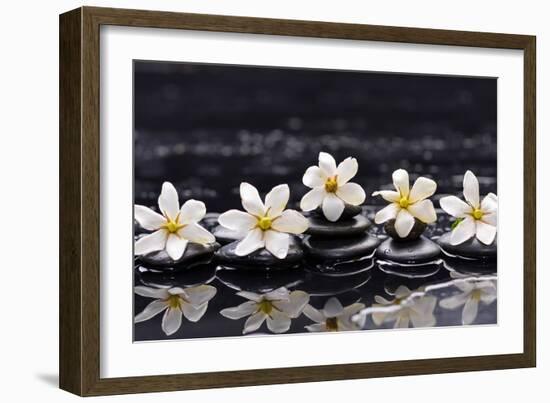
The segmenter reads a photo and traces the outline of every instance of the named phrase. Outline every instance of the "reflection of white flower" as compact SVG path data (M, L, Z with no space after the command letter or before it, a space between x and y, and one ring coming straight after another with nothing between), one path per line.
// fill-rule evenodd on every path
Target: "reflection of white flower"
M409 234L413 227L415 222L415 218L425 223L432 223L436 221L436 213L433 205L431 201L426 199L435 193L437 186L436 182L430 179L423 177L419 177L414 183L412 189L409 190L409 174L403 169L398 169L392 173L393 183L396 191L386 190L376 191L371 195L375 196L379 195L391 203L376 213L375 218L375 223L380 224L395 218L395 229L397 233L401 238L405 238Z
M331 297L325 304L323 309L319 310L308 304L304 309L304 315L317 323L305 327L311 332L326 331L340 331L359 330L359 326L354 322L352 322L351 317L356 314L366 306L361 303L354 303L344 308L337 298Z
M365 193L361 186L356 183L349 182L356 174L358 170L358 164L356 159L349 157L344 160L337 166L334 158L329 154L324 152L320 152L319 157L319 166L312 166L307 169L303 177L303 183L312 189L302 198L300 206L303 211L311 211L322 205L322 210L325 217L330 221L334 222L339 219L344 209L346 203L353 205L359 205L363 203L365 199Z
M182 314L191 322L196 322L201 319L208 307L208 303L215 295L217 291L215 287L208 285L200 285L200 286L185 288L176 287L172 288L159 288L159 289L142 286L138 286L134 288L135 293L143 297L155 298L155 300L145 307L145 309L135 317L135 323L142 322L147 320L155 316L161 312L165 311L162 321L162 329L166 335L170 335L176 332L181 326Z
M436 297L423 294L411 296L412 292L405 286L399 286L395 293L395 299L390 301L380 296L375 296L375 300L378 304L373 304L373 308L382 308L395 307L395 310L381 309L377 312L373 310L372 315L373 322L378 326L388 322L394 322L394 328L408 328L410 322L415 327L430 327L436 325L436 320L433 314L437 301Z
M189 242L204 244L216 242L214 236L197 223L206 215L206 209L203 202L195 200L187 200L180 209L177 191L171 183L164 182L161 193L158 199L158 204L162 215L144 206L135 205L135 218L142 227L153 232L138 239L135 244L135 255L141 255L165 249L168 255L174 260L181 258Z
M283 259L287 256L290 240L290 234L299 234L305 232L308 227L308 221L304 216L295 210L285 209L289 199L289 187L285 184L274 187L265 197L265 205L262 201L256 188L248 183L240 183L240 193L242 204L246 212L235 210L230 210L220 215L218 220L221 225L240 234L243 238L236 247L235 253L239 256L246 256L257 250L265 247L269 252L279 259Z
M230 319L240 319L244 317L249 316L244 325L243 334L249 333L258 330L263 322L267 320L267 326L270 331L274 333L283 333L289 330L292 318L297 318L301 313L309 300L309 295L302 291L290 291L284 287L282 287L265 294L259 294L243 291L236 293L240 296L250 300L236 307L223 309L220 314Z
M487 281L458 281L454 284L462 292L458 294L444 299L439 302L439 305L443 308L453 310L463 305L464 305L462 312L462 321L463 325L469 325L473 323L477 316L479 303L480 301L487 305L488 305L495 301L497 297L497 289L495 281Z
M494 193L488 193L480 203L479 187L479 183L476 177L469 169L464 175L463 186L463 194L466 202L455 196L449 196L441 198L440 203L442 209L449 214L459 220L458 225L452 230L450 242L453 245L457 245L466 241L475 236L482 243L488 245L492 244L495 238L497 230L497 220L498 198Z

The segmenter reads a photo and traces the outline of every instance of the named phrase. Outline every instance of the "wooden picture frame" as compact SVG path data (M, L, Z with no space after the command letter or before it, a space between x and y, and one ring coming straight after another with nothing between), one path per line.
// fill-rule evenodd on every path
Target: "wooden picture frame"
M239 17L84 7L60 15L60 388L84 396L288 383L439 373L533 367L536 362L536 294L535 280L536 258L536 199L535 78L536 42L534 36L366 25ZM118 378L100 378L100 372L99 257L100 233L99 228L100 180L99 113L100 29L101 25L108 25L327 38L524 50L524 56L524 300L523 354L515 354L317 366Z

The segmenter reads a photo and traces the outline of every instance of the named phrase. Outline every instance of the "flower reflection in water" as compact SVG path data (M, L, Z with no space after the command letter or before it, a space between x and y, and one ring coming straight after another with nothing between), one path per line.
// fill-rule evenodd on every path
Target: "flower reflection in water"
M144 297L155 298L155 300L145 307L145 309L135 317L135 323L142 322L150 319L162 312L165 311L162 321L162 329L167 336L172 335L180 328L182 320L182 313L190 322L197 322L202 318L206 311L208 306L208 302L214 297L217 291L215 287L208 285L200 285L200 286L184 288L179 287L167 288L154 288L142 286L136 286L134 289L135 293Z
M354 303L344 308L337 298L332 297L325 303L324 308L319 310L308 304L304 309L304 315L316 323L305 327L312 332L339 331L359 330L360 328L357 323L353 322L350 318L366 307L361 303Z
M457 280L454 285L460 290L460 293L444 299L439 302L440 307L446 309L453 310L463 306L462 313L462 325L469 325L474 322L478 314L479 303L481 302L485 305L489 305L495 301L497 297L497 288L495 280L473 281L462 280Z
M435 326L436 322L434 312L437 302L437 298L420 291L411 291L404 285L397 287L394 300L388 300L381 296L377 295L375 297L376 304L374 304L370 310L374 324L380 326L386 323L393 323L393 328L408 328L411 323L413 327L428 327ZM365 314L359 316L358 321L363 328L365 320Z
M264 294L259 294L246 291L241 291L236 294L249 300L236 307L223 309L220 314L230 319L237 320L249 316L244 325L243 334L253 332L259 329L265 320L267 322L267 326L270 331L274 333L285 333L290 329L291 319L297 318L302 312L304 308L309 301L309 295L302 291L290 291L284 287L282 287Z

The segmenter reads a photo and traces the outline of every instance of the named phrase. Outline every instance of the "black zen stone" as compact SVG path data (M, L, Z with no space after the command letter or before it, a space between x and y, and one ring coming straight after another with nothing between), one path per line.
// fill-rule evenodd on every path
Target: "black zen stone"
M182 267L195 261L199 258L212 254L218 249L220 248L220 244L216 242L215 243L204 245L189 242L184 253L180 259L174 260L169 256L165 250L150 253L139 257L140 261L144 266L161 267L175 269Z
M375 250L380 243L378 238L367 234L363 234L354 237L338 238L330 238L310 236L304 237L303 244L306 253L310 256L321 259L347 259L355 257L366 256L372 255Z
M346 203L343 211L338 221L349 219L354 217L362 213L362 208L361 206L357 206L351 205ZM313 211L316 216L324 218L324 215L321 207L319 207Z
M410 232L405 238L401 238L397 233L395 229L395 220L393 219L388 221L384 224L384 228L387 234L392 238L398 241L409 241L418 239L422 234L426 230L427 224L415 218L415 222L413 227Z
M218 225L212 229L212 233L216 239L221 245L225 245L240 239L244 236L238 234L234 231L226 228L220 225Z
M340 238L363 234L370 225L370 221L365 217L361 215L358 215L350 219L335 222L331 222L323 218L312 216L308 218L309 222L309 227L306 233L313 236L323 237Z
M440 237L437 241L444 252L454 256L478 259L496 259L497 255L497 243L496 239L491 245L486 245L480 242L475 236L463 243L458 245L451 245L450 240L451 236L451 232L448 232Z
M381 259L403 264L413 264L429 262L439 257L441 251L438 245L434 242L425 237L422 236L414 241L397 241L390 238L381 243L376 252L376 256Z

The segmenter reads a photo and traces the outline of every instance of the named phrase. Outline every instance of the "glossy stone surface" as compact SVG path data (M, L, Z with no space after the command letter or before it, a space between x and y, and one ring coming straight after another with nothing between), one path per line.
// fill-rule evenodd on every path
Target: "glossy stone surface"
M218 242L222 245L226 245L242 238L237 232L233 231L222 226L218 225L212 229L212 233Z
M320 259L349 259L354 257L367 256L372 255L375 250L380 243L380 239L367 234L363 234L354 237L338 238L333 239L320 237L310 236L304 237L303 244L305 250L308 256Z
M398 263L407 264L425 263L438 258L441 253L439 246L434 242L425 237L422 236L416 240L410 241L397 241L390 238L381 243L376 252L376 256L380 259L387 260Z
M338 221L341 221L349 219L361 214L362 210L362 206L356 206L348 204L345 204L345 207L340 218L339 217ZM321 207L316 208L313 213L317 216L320 217L324 218L324 215Z
M427 224L422 222L415 218L415 223L409 234L405 238L401 238L397 233L395 229L395 220L391 220L387 221L384 225L384 229L389 236L394 239L398 241L409 241L418 239L422 235L426 228Z
M144 266L148 266L173 269L183 268L186 264L190 264L198 259L214 253L221 246L218 242L206 245L202 245L194 243L188 243L185 251L182 257L178 260L174 260L164 251L155 252L145 255L139 257L139 259Z
M312 235L320 237L341 238L362 234L366 231L370 224L370 221L365 217L361 215L358 215L350 219L335 222L331 222L323 218L312 216L308 218L309 222L309 227L306 233Z
M258 250L247 256L237 256L235 252L237 245L240 241L236 241L226 245L219 249L215 255L219 261L236 265L242 268L262 266L266 268L271 268L286 267L296 265L302 260L304 253L300 244L296 239L290 238L292 239L287 256L283 259L279 259L273 255L265 248Z
M474 237L464 243L457 245L451 245L450 240L451 236L451 232L448 232L440 237L437 242L445 252L454 256L471 258L476 259L496 259L497 255L497 242L496 240L490 245L483 244Z

